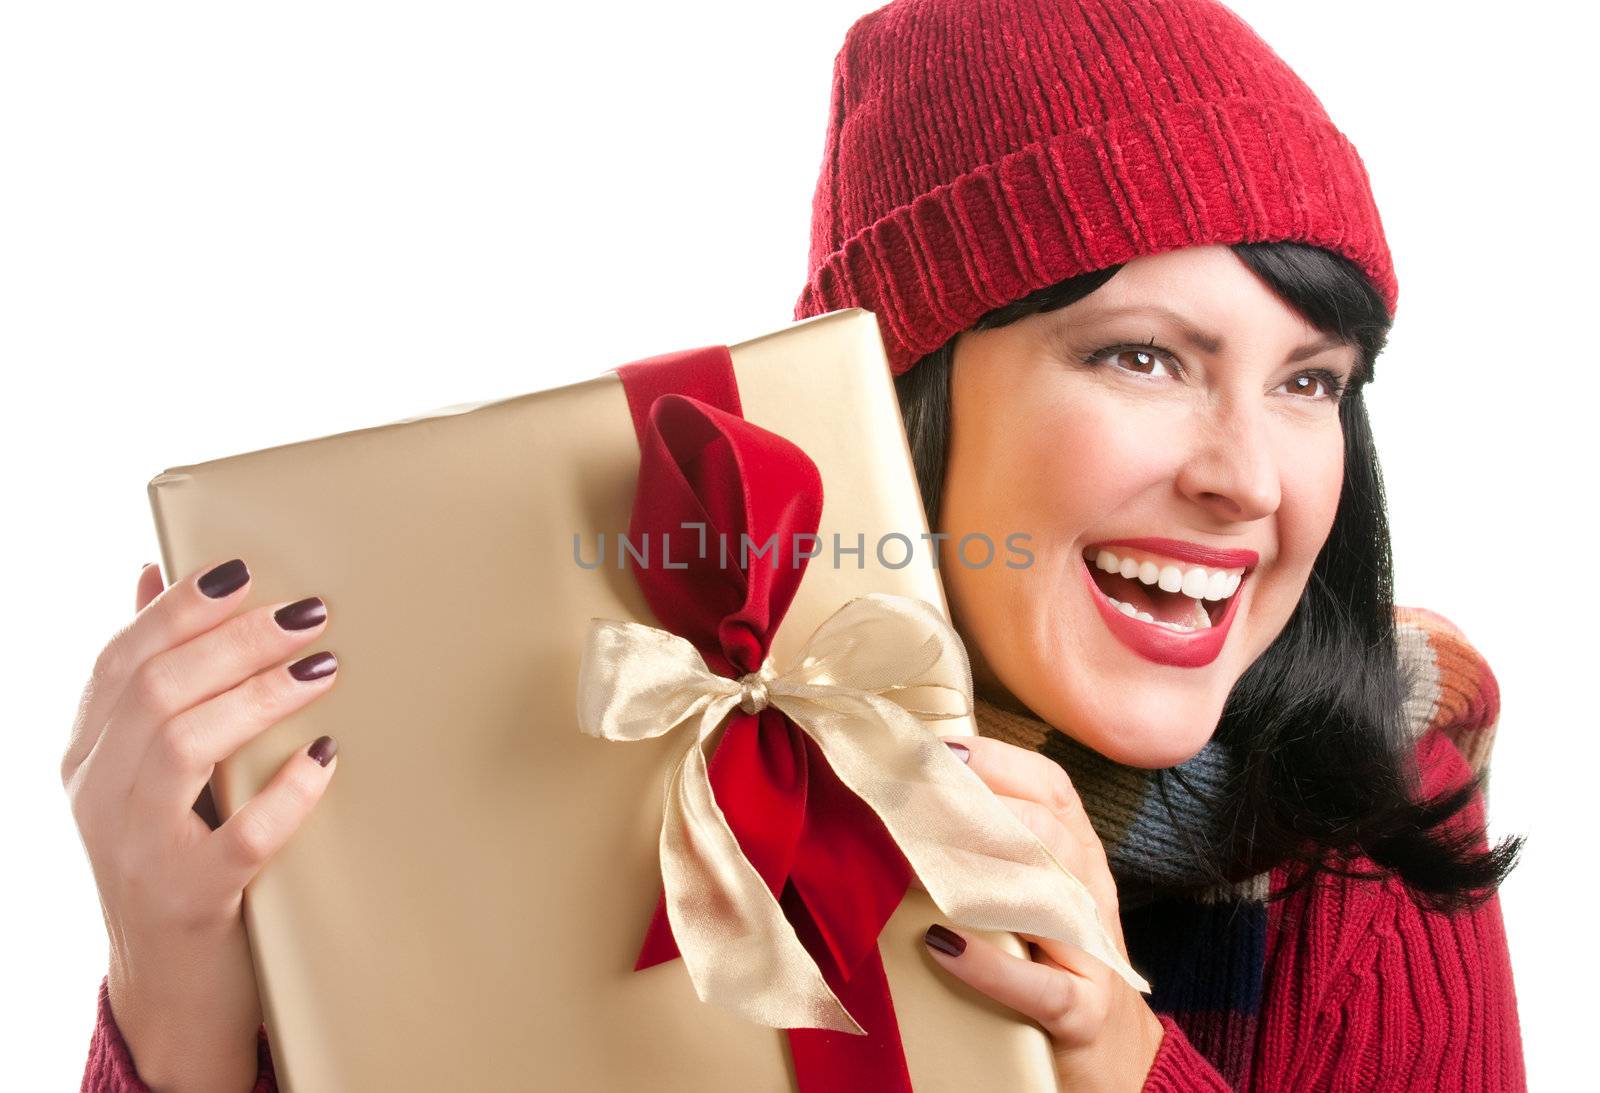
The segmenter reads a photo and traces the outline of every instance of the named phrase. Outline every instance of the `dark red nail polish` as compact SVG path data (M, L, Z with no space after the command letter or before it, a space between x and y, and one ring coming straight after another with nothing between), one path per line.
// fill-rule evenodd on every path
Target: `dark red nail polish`
M318 597L309 597L284 606L274 613L274 620L285 630L302 630L318 625L326 619L326 610L323 601Z
M333 673L337 667L336 657L330 651L320 651L289 664L288 670L293 677L300 681L311 681L325 677Z
M946 741L947 747L964 763L970 762L970 749L965 745L958 742Z
M307 754L325 768L337 752L337 742L330 736L325 735L320 737L309 746Z
M203 574L197 581L198 587L203 594L211 598L223 598L241 587L249 580L249 573L245 564L241 559L235 558L220 565Z
M961 956L967 944L966 938L937 923L927 929L924 940L929 947L952 957Z

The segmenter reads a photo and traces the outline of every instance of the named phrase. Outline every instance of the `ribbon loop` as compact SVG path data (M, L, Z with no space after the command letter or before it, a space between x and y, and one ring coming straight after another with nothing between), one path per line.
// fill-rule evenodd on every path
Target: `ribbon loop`
M698 728L666 781L660 850L667 911L680 953L699 997L768 1027L827 1029L862 1034L785 917L777 900L742 851L710 787L705 746L729 713L776 706L816 743L839 780L880 818L933 901L958 925L1060 939L1094 954L1142 993L1151 987L1123 958L1101 920L1092 895L933 733L925 722L965 716L973 705L970 666L959 637L933 606L915 598L873 592L848 601L815 630L790 668L778 673L769 655L758 670L735 679L715 674L688 640L639 623L592 619L579 673L579 727L588 735L625 742L659 736L698 716Z
M971 714L971 670L964 644L933 606L919 599L872 592L850 600L820 624L798 654L799 664L784 677L791 693L825 702L830 695L860 692L882 695L922 720L943 720ZM814 692L804 689L808 685L822 688ZM944 704L936 702L942 691Z
M593 619L590 627L578 674L579 725L586 734L622 742L658 737L694 717L712 697L740 691L733 681L710 672L697 649L689 641L673 633L632 621Z

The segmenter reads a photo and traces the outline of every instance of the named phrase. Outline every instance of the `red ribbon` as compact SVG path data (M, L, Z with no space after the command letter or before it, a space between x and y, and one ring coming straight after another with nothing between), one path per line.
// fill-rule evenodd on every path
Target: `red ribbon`
M730 352L723 344L647 358L619 367L642 455L628 536L637 551L649 543L650 564L632 568L658 623L694 644L712 671L734 678L759 669L803 575L807 558L794 551L796 534L814 534L821 516L822 484L815 465L796 445L743 419ZM840 782L813 741L777 708L770 706L753 715L735 710L707 766L714 794L744 854L768 885L831 989L868 1034L861 1036L821 1029L787 1029L798 1085L806 1093L910 1093L912 1085L876 939L913 879L911 868L875 813ZM662 892L636 964L637 971L678 957ZM749 566L741 566L741 533L750 536ZM757 554L776 532L772 553ZM662 564L668 538L672 568ZM727 536L725 567L719 536Z

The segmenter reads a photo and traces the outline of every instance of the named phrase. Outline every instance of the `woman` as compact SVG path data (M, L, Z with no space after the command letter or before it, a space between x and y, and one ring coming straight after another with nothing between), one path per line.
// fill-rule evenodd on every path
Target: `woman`
M1156 987L1149 1000L1081 950L1036 938L1028 961L934 923L927 943L951 974L1040 1023L1053 1037L1063 1089L1513 1089L1525 1085L1514 994L1496 888L1521 844L1487 850L1479 783L1452 739L1471 726L1441 719L1414 747L1407 721L1380 476L1362 397L1392 321L1398 288L1363 164L1310 91L1231 11L1207 0L898 0L854 23L836 60L828 134L814 205L809 275L795 318L858 305L879 316L931 525L940 529L944 586L973 663L981 738L949 742L1096 894L1105 921L1122 925L1124 952ZM957 565L962 536L1028 534L1028 567Z
M1037 1021L1053 1038L1063 1089L1517 1088L1523 1084L1514 999L1495 889L1517 846L1486 850L1480 788L1442 720L1412 748L1396 634L1380 477L1361 398L1390 325L1397 289L1364 169L1304 86L1240 21L1215 3L922 2L894 2L853 25L836 62L829 136L815 200L810 274L795 317L862 305L879 315L931 524L945 534L941 571L974 667L981 735L951 745L1095 893L1104 918L1157 991L1147 999L1084 953L1044 940L1023 961L934 923L928 945L949 973ZM237 902L241 888L314 807L335 768L301 755L210 839L198 821L167 831L121 809L185 792L214 757L183 750L206 732L227 746L317 697L332 679L326 655L295 660L313 671L266 671L308 650L326 621L317 604L272 605L229 619L249 574L233 562L162 589L155 569L141 575L138 617L102 655L63 768L106 905L113 946L86 1088L275 1088ZM1034 558L1026 568L956 565L963 535L1023 533ZM96 740L142 746L118 762Z

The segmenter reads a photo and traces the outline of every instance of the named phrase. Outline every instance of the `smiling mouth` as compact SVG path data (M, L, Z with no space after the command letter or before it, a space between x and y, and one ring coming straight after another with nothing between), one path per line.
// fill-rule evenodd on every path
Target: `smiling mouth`
M1181 634L1212 628L1221 620L1249 571L1249 567L1212 567L1193 565L1148 551L1122 547L1089 547L1083 556L1095 584L1122 614Z

